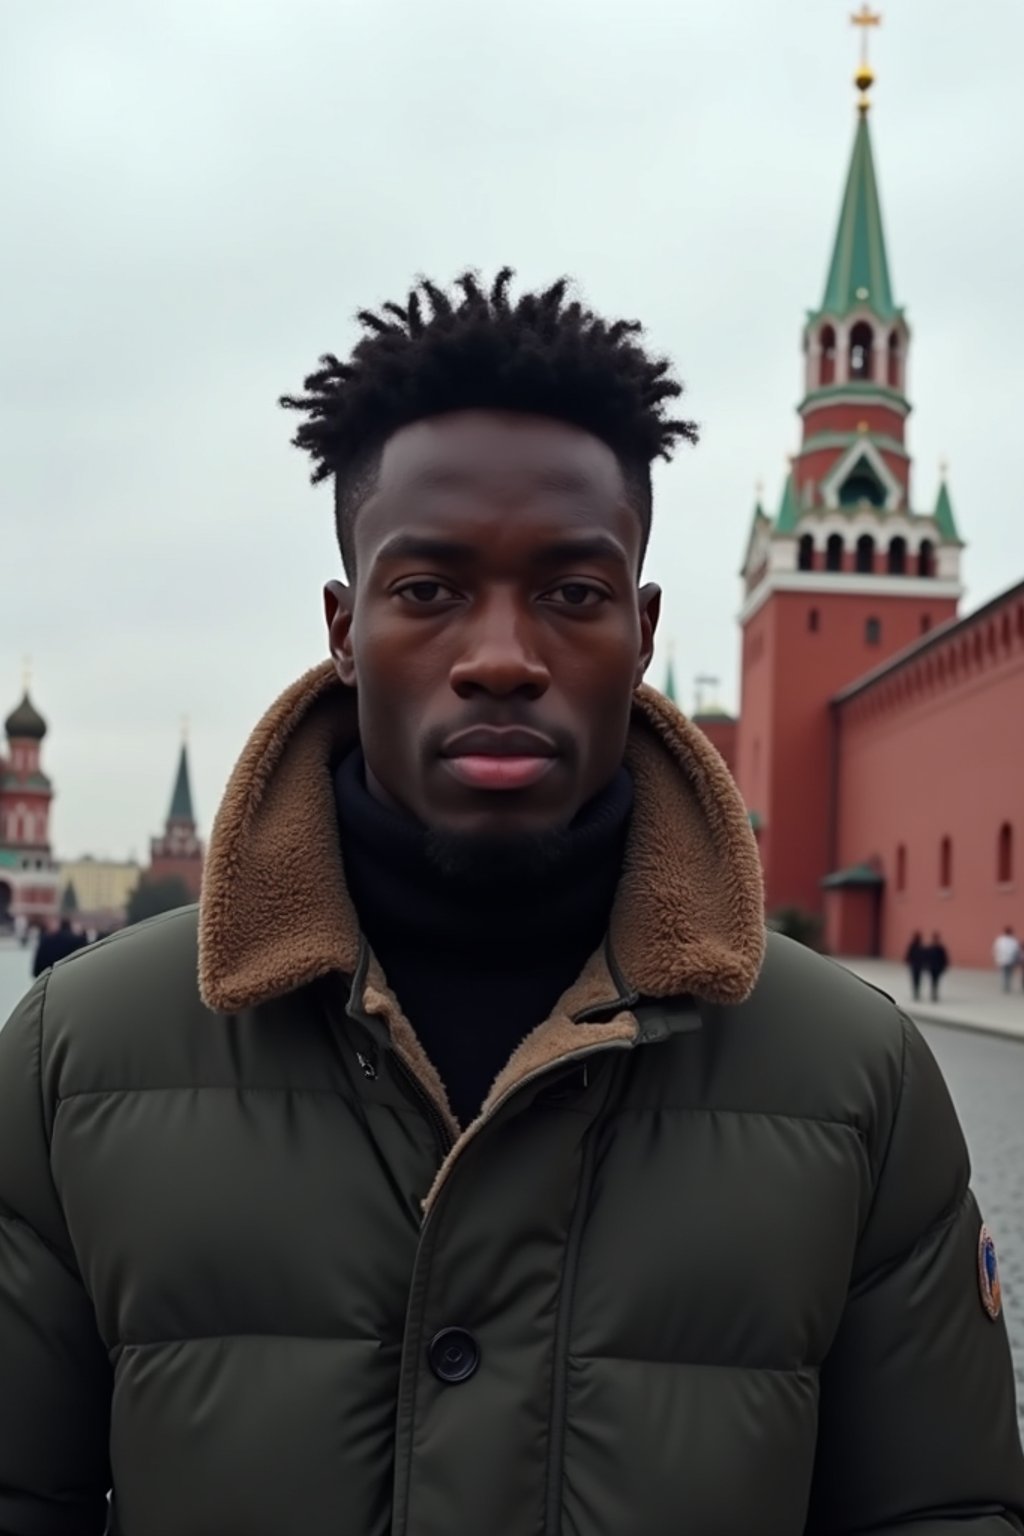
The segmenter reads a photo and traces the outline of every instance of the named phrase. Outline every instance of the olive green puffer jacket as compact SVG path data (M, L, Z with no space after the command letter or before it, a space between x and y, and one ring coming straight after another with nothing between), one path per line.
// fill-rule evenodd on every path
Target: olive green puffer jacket
M160 1536L787 1536L909 1531L922 1536L1004 1536L1023 1528L1024 1482L1005 1329L985 1309L978 1276L979 1229L962 1138L934 1061L890 1001L807 951L763 936L756 854L725 768L699 735L654 694L638 694L630 751L637 810L607 946L499 1075L480 1118L464 1131L360 935L344 886L331 800L330 764L352 739L351 702L323 668L288 692L253 735L217 818L201 909L171 914L72 957L39 981L0 1036L0 1534L28 1536Z

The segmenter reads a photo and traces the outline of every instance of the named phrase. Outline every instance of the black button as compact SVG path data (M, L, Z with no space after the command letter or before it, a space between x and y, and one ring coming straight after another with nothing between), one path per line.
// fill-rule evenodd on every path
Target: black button
M431 1368L437 1379L449 1384L456 1384L468 1380L476 1371L480 1362L480 1352L478 1344L471 1334L460 1328L448 1328L439 1332L430 1343L428 1355Z

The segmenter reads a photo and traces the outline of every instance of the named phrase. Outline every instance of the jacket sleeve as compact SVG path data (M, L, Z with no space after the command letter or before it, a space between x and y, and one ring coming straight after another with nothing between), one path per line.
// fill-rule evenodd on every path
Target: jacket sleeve
M48 977L36 984L0 1033L0 1536L98 1536L106 1528L111 1374L92 1308L80 1279L50 1168L48 1116L42 1093L43 1015Z
M980 1216L969 1186L969 1160L961 1131L940 1071L916 1027L904 1018L902 1071L896 1110L859 1248L844 1317L822 1371L818 1450L807 1536L867 1536L1007 1536L1024 1531L1024 1461L1016 1421L1013 1374L1004 1319L992 1320L983 1304L979 1273Z

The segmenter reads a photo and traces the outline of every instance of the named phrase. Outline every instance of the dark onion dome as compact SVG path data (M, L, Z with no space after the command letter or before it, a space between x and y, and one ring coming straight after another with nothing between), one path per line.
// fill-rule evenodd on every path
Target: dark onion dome
M41 741L47 733L47 723L31 703L27 691L19 704L6 719L5 724L6 736L11 740L30 740Z

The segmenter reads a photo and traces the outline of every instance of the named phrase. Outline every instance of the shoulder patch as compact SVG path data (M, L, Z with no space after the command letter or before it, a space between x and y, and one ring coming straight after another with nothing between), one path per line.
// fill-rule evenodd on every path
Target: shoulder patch
M1002 1306L1001 1287L995 1243L991 1232L987 1225L983 1225L980 1232L978 1251L978 1280L982 1304L989 1318L993 1321L997 1321L1001 1314Z

